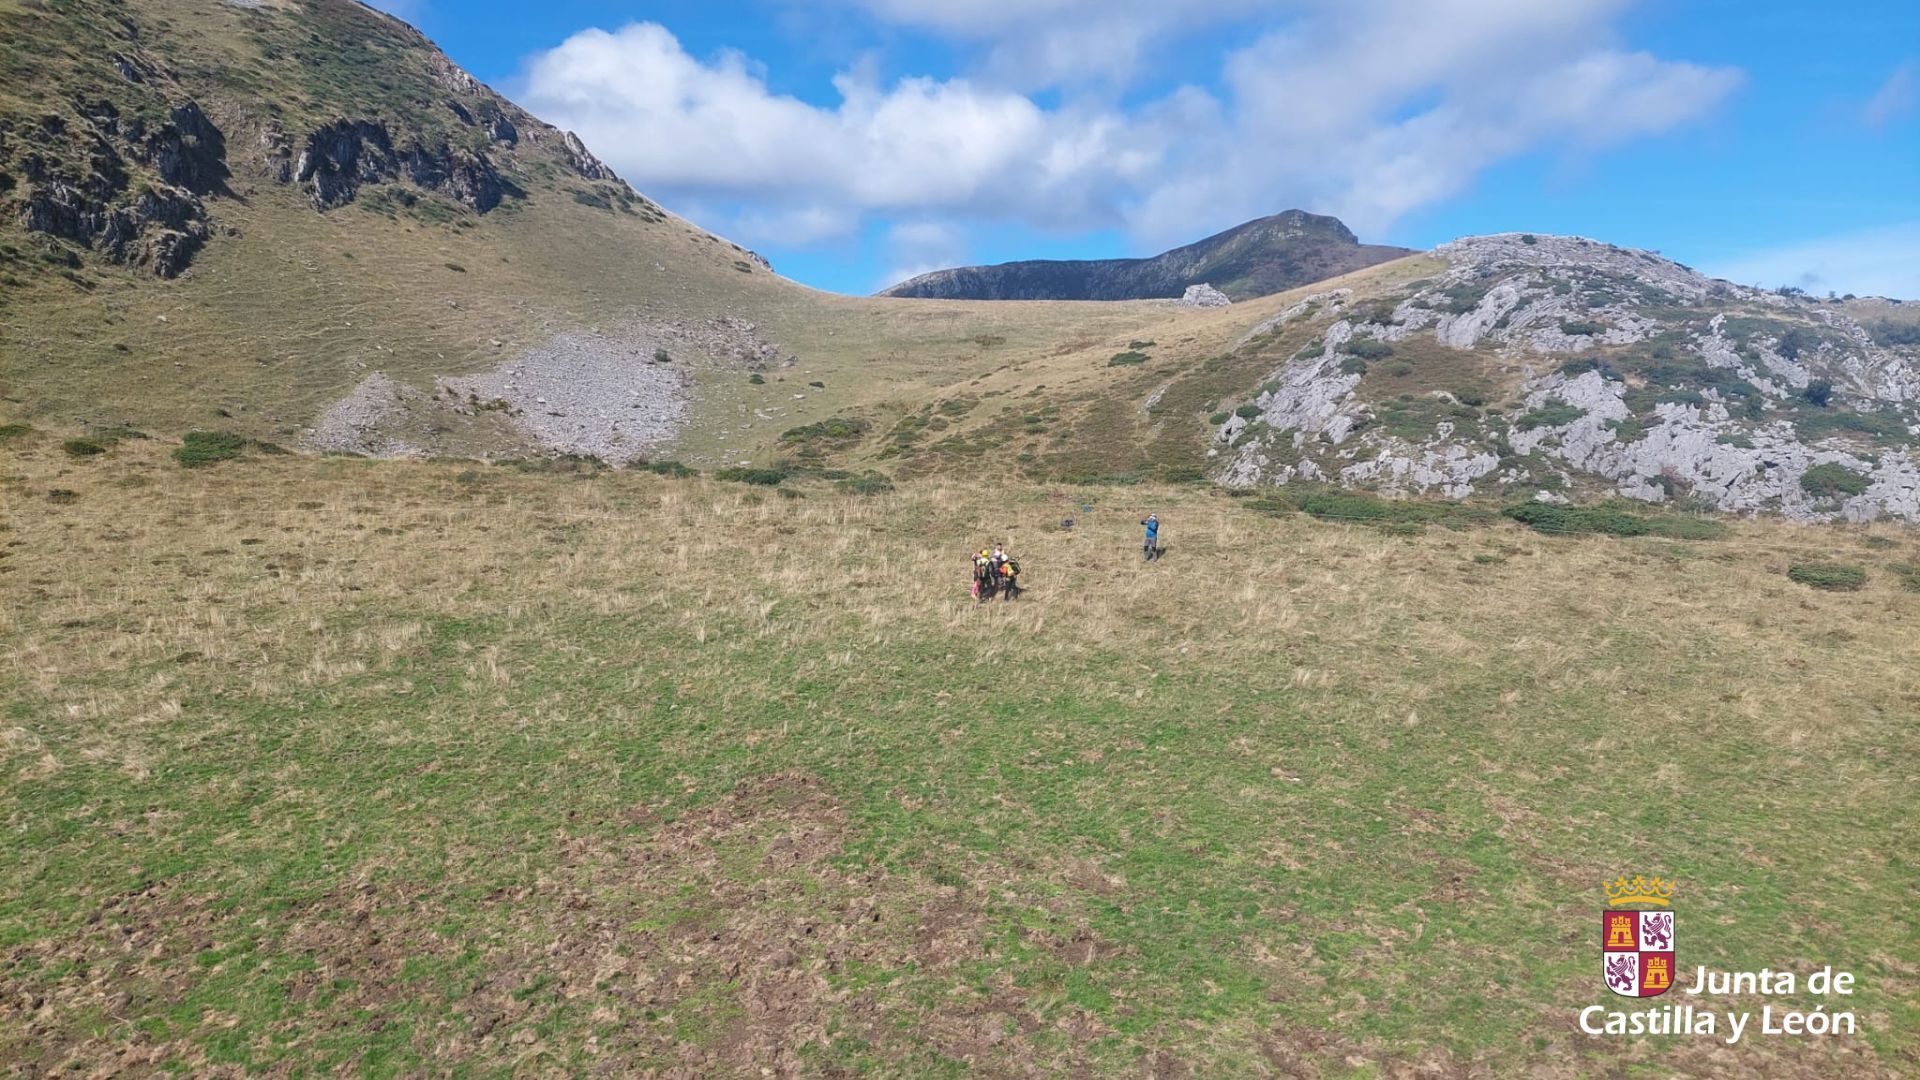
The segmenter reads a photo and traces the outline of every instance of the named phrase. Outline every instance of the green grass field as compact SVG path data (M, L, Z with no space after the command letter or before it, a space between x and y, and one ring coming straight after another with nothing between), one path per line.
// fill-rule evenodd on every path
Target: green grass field
M7 442L0 622L0 1067L17 1073L805 1075L1912 1075L1920 1010L1913 789L1919 686L1912 532L1737 522L1718 540L1546 536L1491 514L1382 528L1342 524L1196 488L1019 487L1001 494L932 479L861 497L817 479L773 489L649 475L259 455L183 470L156 438L70 458L54 434L13 433ZM1607 1002L1594 942L1602 881L1638 872L1676 878L1681 971L1843 968L1859 977L1856 1037L1608 1040L1579 1033L1576 1010ZM1005 537L1025 562L1032 592L1011 605L967 600L965 551ZM1816 561L1864 566L1861 590L1827 593L1787 579L1788 565ZM1134 522L1151 508L1165 521L1166 558L1141 566Z

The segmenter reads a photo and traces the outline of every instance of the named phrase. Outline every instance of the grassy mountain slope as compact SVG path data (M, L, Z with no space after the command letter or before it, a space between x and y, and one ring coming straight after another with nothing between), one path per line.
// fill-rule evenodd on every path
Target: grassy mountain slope
M913 429L868 449L911 470L937 470L971 454L1009 454L1035 477L1208 480L1237 486L1326 481L1401 494L1589 500L1617 496L1698 508L1781 513L1798 518L1920 518L1920 461L1912 453L1920 423L1920 334L1914 330L1917 306L1884 300L1821 300L1716 282L1658 256L1583 239L1514 234L1468 239L1332 280L1189 317L1120 354L1023 363L997 377L1010 394L1001 406L954 419L936 441Z
M1121 339L1168 314L1156 306L1043 306L1015 311L828 297L775 276L752 255L659 209L607 172L586 150L468 78L407 26L348 0L182 5L146 0L66 0L0 7L7 45L0 97L0 368L10 414L43 424L229 428L301 447L336 404L381 372L401 401L340 439L349 449L400 446L440 454L523 454L548 449L526 427L542 413L530 393L506 408L472 408L440 383L540 366L557 340L574 342L613 384L666 352L671 367L650 382L685 410L682 424L657 446L622 446L713 463L770 457L779 432L853 409L905 412L935 389L1074 339Z
M39 1073L493 1074L902 1075L1618 1075L1894 1076L1909 1073L1920 1023L1912 828L1914 539L1901 529L1739 522L1713 541L1545 536L1499 520L1376 532L1189 488L1090 489L932 480L865 497L809 481L789 493L625 470L554 475L480 465L262 456L189 471L138 439L80 461L31 436L6 448L13 500L0 565L13 600L0 611L0 763L0 1070ZM1625 872L1677 877L1683 968L1852 971L1856 996L1767 998L1774 1007L1854 1012L1857 1036L1611 1039L1577 1033L1577 1009L1607 1003L1594 938L1601 883ZM981 608L965 597L965 543L1010 537L1032 587L1021 601ZM1859 592L1819 592L1785 576L1793 564L1839 560L1866 569ZM1167 557L1141 565L1134 522L1151 508L1166 520ZM1698 1009L1759 1009L1760 998L1707 995Z
M1180 297L1188 287L1206 282L1236 301L1267 295L1409 254L1408 249L1361 244L1338 219L1293 210L1241 224L1200 241L1149 258L1101 260L1035 260L933 271L884 290L882 295L942 299L1005 300L1115 300Z

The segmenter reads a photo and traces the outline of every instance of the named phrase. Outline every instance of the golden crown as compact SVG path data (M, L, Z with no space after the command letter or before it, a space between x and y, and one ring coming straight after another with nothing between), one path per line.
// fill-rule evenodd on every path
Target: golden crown
M1614 881L1603 883L1609 899L1609 907L1635 903L1649 903L1668 907L1676 885L1674 881L1661 879L1657 876L1650 879L1636 874L1630 882L1624 875Z

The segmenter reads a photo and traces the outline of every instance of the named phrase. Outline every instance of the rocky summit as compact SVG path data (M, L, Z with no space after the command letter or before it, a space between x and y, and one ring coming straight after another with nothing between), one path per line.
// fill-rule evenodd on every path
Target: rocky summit
M1408 249L1363 244L1336 218L1292 210L1243 224L1197 242L1149 258L1100 260L1037 260L933 271L889 288L881 295L941 299L1008 300L1113 300L1179 298L1192 286L1207 284L1234 301L1271 294L1409 254Z
M1769 511L1797 519L1920 519L1920 469L1908 453L1920 421L1920 352L1906 323L1868 318L1860 304L1747 288L1712 279L1657 255L1578 238L1510 234L1458 240L1436 250L1441 272L1374 296L1343 288L1309 296L1253 328L1248 344L1306 326L1312 337L1272 370L1239 408L1216 418L1211 454L1219 480L1236 485L1323 481L1409 494L1521 493L1544 501L1610 496L1731 511Z

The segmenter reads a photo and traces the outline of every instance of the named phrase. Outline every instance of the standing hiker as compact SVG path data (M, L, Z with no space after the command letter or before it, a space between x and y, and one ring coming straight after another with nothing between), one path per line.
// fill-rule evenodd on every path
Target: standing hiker
M1159 525L1156 513L1150 515L1140 523L1144 526L1143 552L1145 561L1154 561L1158 556L1157 536Z

